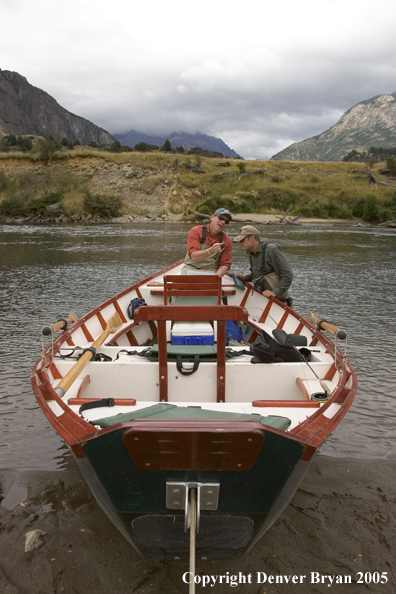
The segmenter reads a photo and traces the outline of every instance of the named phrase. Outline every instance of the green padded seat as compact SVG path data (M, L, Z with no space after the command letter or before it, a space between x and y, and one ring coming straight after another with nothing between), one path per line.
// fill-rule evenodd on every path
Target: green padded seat
M155 419L230 419L237 418L254 419L264 424L280 430L287 430L291 423L291 420L285 417L268 415L264 417L258 414L252 414L236 413L207 410L195 407L180 407L165 403L160 403L141 409L104 418L98 420L92 421L93 424L102 428L108 427L118 423L127 422L140 418Z

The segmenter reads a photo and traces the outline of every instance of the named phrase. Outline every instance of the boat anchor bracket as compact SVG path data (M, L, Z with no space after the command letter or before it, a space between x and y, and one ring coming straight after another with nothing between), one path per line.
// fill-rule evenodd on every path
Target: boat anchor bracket
M214 511L218 509L218 503L220 483L178 482L166 482L166 508L171 509L185 510L185 523L184 527L185 533L190 526L190 505L189 492L192 488L196 490L196 507L197 513L196 530L199 534L200 514L203 510Z

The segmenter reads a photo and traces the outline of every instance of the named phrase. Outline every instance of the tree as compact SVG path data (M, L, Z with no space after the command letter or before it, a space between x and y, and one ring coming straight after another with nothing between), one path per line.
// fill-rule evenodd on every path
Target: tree
M138 152L151 152L155 151L159 149L159 147L155 145L148 144L144 142L140 142L135 145L134 150Z
M377 196L373 195L369 195L364 205L363 212L363 219L366 221L375 221L379 220L379 212L378 201Z
M37 142L39 150L39 158L48 161L53 158L56 152L57 148L57 143L53 140L48 139L44 138L39 138Z
M169 140L167 139L162 147L161 147L164 152L172 152L172 146Z

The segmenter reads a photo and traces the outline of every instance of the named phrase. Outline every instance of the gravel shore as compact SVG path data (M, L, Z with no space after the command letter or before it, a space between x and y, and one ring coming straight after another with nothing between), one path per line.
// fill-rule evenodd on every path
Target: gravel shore
M246 556L233 562L197 561L197 574L202 582L195 587L197 592L256 594L300 593L305 594L330 592L390 594L395 592L395 526L396 460L364 460L318 456L289 506L271 529ZM65 470L57 472L41 471L19 473L9 470L0 470L0 520L0 594L168 594L187 593L188 561L154 561L141 558L112 525L93 498L74 461L70 459ZM25 551L27 533L34 533L36 538L31 551Z

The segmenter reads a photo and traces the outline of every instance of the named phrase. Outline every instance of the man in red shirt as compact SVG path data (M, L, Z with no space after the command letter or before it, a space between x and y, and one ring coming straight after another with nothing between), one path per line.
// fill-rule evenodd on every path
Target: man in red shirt
M226 209L220 208L215 211L211 218L211 222L207 225L199 225L192 228L188 234L187 243L187 253L183 272L192 273L200 271L211 273L215 273L222 277L227 272L231 265L232 261L232 240L224 231L225 228L232 219L232 214Z

